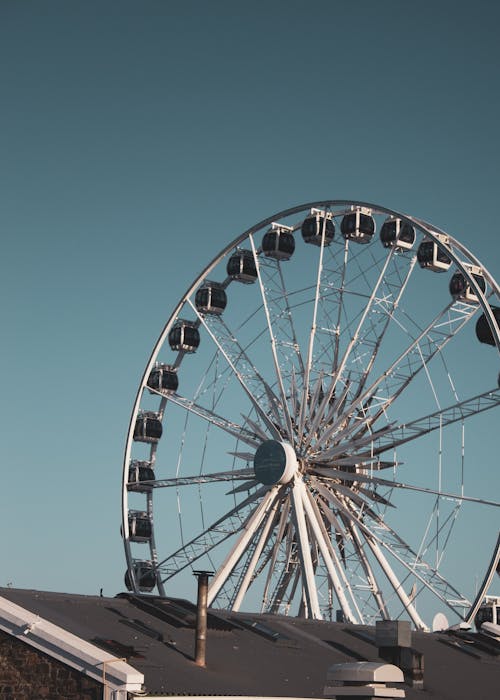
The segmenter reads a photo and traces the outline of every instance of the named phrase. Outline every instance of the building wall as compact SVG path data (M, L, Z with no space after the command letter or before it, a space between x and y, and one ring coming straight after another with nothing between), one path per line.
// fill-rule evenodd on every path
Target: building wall
M0 630L0 700L40 700L45 698L49 700L103 700L103 686L93 679L86 676Z

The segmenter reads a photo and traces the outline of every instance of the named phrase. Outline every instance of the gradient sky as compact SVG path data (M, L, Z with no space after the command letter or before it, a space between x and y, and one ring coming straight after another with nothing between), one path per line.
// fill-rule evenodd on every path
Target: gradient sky
M499 279L498 209L500 181L498 6L490 1L413 3L392 0L231 2L227 1L0 0L0 180L2 383L0 452L3 478L1 493L0 584L73 592L114 594L123 588L124 557L119 533L122 454L130 412L141 373L157 336L175 303L209 260L242 230L277 211L311 200L348 198L375 202L428 220L461 240ZM489 520L487 546L493 546L497 533ZM498 498L498 470L491 477ZM498 425L497 417L488 419L490 431Z

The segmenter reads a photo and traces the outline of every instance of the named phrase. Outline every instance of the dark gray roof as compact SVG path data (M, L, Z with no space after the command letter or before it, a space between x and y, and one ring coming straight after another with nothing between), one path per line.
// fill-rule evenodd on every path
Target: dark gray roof
M322 698L328 667L336 663L379 660L374 628L278 616L208 611L207 669L200 668L193 664L195 608L189 601L123 594L112 598L5 588L0 588L0 595L86 640L127 658L128 662L144 674L146 689L152 694L219 694L312 697ZM469 634L466 638L444 633L435 634L413 633L412 646L425 655L424 691L406 687L406 696L412 700L431 698L435 700L492 700L500 695L500 646L478 644L478 635Z

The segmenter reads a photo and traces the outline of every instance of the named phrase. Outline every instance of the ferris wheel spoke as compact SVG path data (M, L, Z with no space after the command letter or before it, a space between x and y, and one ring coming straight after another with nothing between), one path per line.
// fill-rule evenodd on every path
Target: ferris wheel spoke
M290 383L290 394L292 413L295 417L299 416L301 403L300 402L298 386L297 381L297 375L294 367L292 367Z
M413 339L406 349L364 392L345 407L342 416L336 419L328 431L331 436L347 418L354 418L362 405L369 405L369 410L373 412L370 420L366 425L373 423L379 418L386 409L408 386L412 380L426 365L465 325L472 317L477 310L469 305L457 302L452 302L434 318L432 322ZM315 446L318 450L326 441L324 434L315 442ZM382 384L385 390L383 395L377 394Z
M364 509L358 509L351 498L347 501L349 506L334 494L332 490L328 489L331 500L339 510L356 523L361 533L370 539L369 546L375 542L378 550L381 546L440 600L456 614L460 616L459 607L469 605L468 601L442 576L416 553L411 548L403 539L378 516ZM369 529L363 520L366 515L370 516L375 524ZM375 531L381 534L376 536Z
M344 370L354 348L359 346L364 342L369 342L363 338L362 329L375 304L382 305L382 300L377 297L381 286L384 282L388 268L393 259L394 249L393 247L387 256L380 272L378 278L372 288L372 291L360 317L358 324L338 366L334 368L334 376L332 382L332 391L334 391L339 377L343 374ZM373 341L370 340L372 345Z
M316 382L312 391L309 403L309 412L310 420L307 421L306 426L309 432L313 431L313 426L318 424L318 417L319 407L321 404L324 397L323 383L324 377L324 372L320 368Z
M321 283L323 271L323 261L325 246L325 238L327 217L324 215L323 220L321 238L319 249L318 262L316 277L316 283L310 334L309 338L306 364L304 370L300 412L298 423L298 438L299 444L302 439L307 415L306 408L308 404L310 377L313 360L314 347L317 329L317 320L318 310L321 288Z
M406 542L384 523L379 532L383 532L384 537L377 537L371 532L371 541L375 540L412 575L416 578L437 598L444 604L461 617L459 608L469 605L469 601L448 582L436 569L431 566L412 550ZM362 530L365 535L370 534L366 525Z
M281 399L281 405L283 416L289 439L293 439L293 432L290 413L287 401L284 383L277 352L277 344L269 310L269 306L260 268L261 267L252 235L249 235L249 239L253 253L261 295L263 306L265 313L271 346L273 361Z
M254 473L252 469L244 469L240 470L229 470L221 472L179 477L167 479L159 479L140 482L145 486L152 489L167 488L185 486L189 486L199 484L223 482L229 482L241 480L246 481L252 478Z
M301 576L300 568L297 562L292 562L287 568L282 570L274 589L269 607L269 613L276 614L282 613L287 614L289 608L299 581ZM292 586L287 598L287 592L292 582Z
M416 626L419 629L428 630L403 589L401 584L398 579L381 550L379 544L383 542L370 531L361 518L361 513L356 513L352 507L349 507L342 501L329 489L327 489L327 499L333 503L341 513L342 517L353 525L357 526L363 537L376 559L379 565ZM382 598L382 609L385 609L385 603ZM381 520L378 525L382 527Z
M335 328L333 360L332 366L334 371L335 371L338 365L340 349L340 333L342 314L344 307L344 300L345 284L349 251L349 240L345 238L343 246L342 269L341 267L340 282L338 292L338 310ZM329 393L333 394L333 390Z
M371 371L373 367L385 336L389 328L391 320L400 304L405 290L413 272L417 261L416 255L412 255L409 259L400 257L392 259L392 274L388 275L384 281L384 285L388 290L388 295L380 300L379 304L382 314L382 321L372 329L372 338L361 338L359 345L365 344L371 351L368 356L368 360L362 373L357 388L357 395L362 394ZM402 276L399 262L404 258L407 263L406 273ZM391 280L393 276L396 276L395 282Z
M278 262L278 270L281 287L281 297L283 300L285 308L284 316L288 320L290 327L290 337L298 363L298 368L300 373L303 374L304 370L304 365L300 345L297 338L292 311L289 302L289 295L285 285L281 264Z
M272 534L272 530L276 523L280 501L276 499L267 517L259 538L251 557L247 561L246 569L237 588L237 594L231 607L232 611L239 611L244 597L250 585L255 577L256 567Z
M415 440L428 433L459 421L463 421L470 417L499 406L500 402L500 389L492 389L469 399L459 402L440 410L399 426L392 426L382 434L373 436L373 454L380 454L410 441Z
M293 515L295 523L295 528L297 537L298 551L301 563L302 581L308 609L310 616L315 619L322 619L319 604L313 565L311 554L311 544L309 539L304 509L302 494L303 483L300 479L296 479L292 488L292 495Z
M380 497L374 495L373 492L365 492L363 499L359 489L355 490L341 483L337 479L328 484L329 479L326 481L311 474L313 483L315 488L326 497L330 496L335 497L335 492L341 494L355 503L360 507L364 515L369 515L375 520L379 519L377 515L366 502L365 498L367 498L377 503L383 502L385 505L389 505L385 499L378 500Z
M262 408L261 404L267 405L268 396L273 396L272 390L263 380L255 366L251 364L243 349L238 344L235 337L227 331L219 337L215 333L204 317L200 314L189 298L188 302L198 317L212 339L228 363L254 408L274 438L280 441L281 435L268 415ZM237 362L242 362L245 366L245 375L238 369ZM219 328L225 328L218 316L216 320L212 319L213 324L218 323ZM270 411L277 416L275 405L271 402L269 406Z
M460 302L455 302L449 309L450 318L437 326L438 334L433 339L433 332L425 335L422 343L413 344L408 348L410 352L404 356L404 364L396 368L392 368L381 376L376 388L376 391L382 382L385 391L382 399L373 392L372 393L367 406L372 412L363 429L368 430L384 413L387 408L407 389L413 379L419 374L421 370L425 370L430 381L428 366L432 359L439 355L448 342L455 336L476 313L477 309L470 305L465 305ZM448 327L448 331L440 329Z
M319 468L314 471L324 477L334 480L339 480L355 483L364 483L382 486L390 488L394 488L419 492L453 500L459 502L469 502L496 507L500 507L500 502L491 500L474 497L469 497L462 494L456 494L443 491L404 483L393 480L372 476L369 474L360 472L352 473L334 469L328 470ZM337 483L334 487L337 488Z
M275 502L279 488L276 486L269 490L251 516L247 521L241 534L213 578L208 591L208 605L212 605L211 604L241 558L243 554Z
M500 403L500 389L493 389L466 400L457 402L443 409L426 415L407 423L398 425L392 424L358 440L355 434L352 439L329 450L325 450L314 456L314 460L318 463L328 462L340 464L339 457L349 454L356 463L370 462L379 455L409 442L416 440L429 433L460 421L464 421L469 418L485 411L498 407ZM359 451L369 443L371 449L367 452ZM359 429L359 434L363 433L364 429ZM344 430L345 434L349 434L349 430ZM339 440L343 436L339 433Z
M280 516L274 543L271 548L269 555L270 561L262 599L262 613L265 610L269 599L269 593L272 581L273 574L276 572L279 553L281 547L284 539L289 528L290 502L290 497L288 494L283 503Z
M332 435L338 431L338 427L334 422L334 416L342 413L342 409L351 385L350 379L348 377L340 395L333 400L332 385L322 400L320 404L310 430L304 442L303 450L307 448L315 437L325 411L328 407L328 411L323 421L323 426L328 426L323 430L321 438L322 442L327 442ZM343 430L347 433L351 432L352 430L349 426Z
M164 559L158 562L158 568L161 572L163 584L171 578L209 552L239 531L245 526L245 522L255 509L255 502L266 495L268 489L263 487L247 497L188 542Z
M345 516L342 518L346 528L349 532L359 561L364 571L370 591L374 599L376 608L376 612L381 614L382 619L390 619L390 617L384 597L372 568L364 550L362 539L354 523Z
M318 508L310 493L302 482L300 482L301 495L305 511L315 539L321 553L322 558L327 569L330 581L334 589L345 619L354 624L363 623L363 618L357 604L350 585L338 558L332 546ZM347 590L357 614L356 616L351 609L351 605L347 599L345 590Z
M245 492L250 492L254 488L260 486L260 483L255 479L249 479L243 481L243 483L227 492L226 495L233 495Z
M256 432L252 433L244 428L244 427L217 414L211 410L200 405L193 401L174 393L169 395L168 400L172 403L189 412L200 417L209 423L221 429L245 443L253 447L257 447L260 443L261 435Z
M228 327L221 315L201 315L188 298L188 302L196 313L200 323L204 326L219 352L226 360L228 367L237 378L244 390L248 393L248 387L253 393L275 418L276 422L282 422L282 417L279 412L280 402L272 389L262 376L248 354L249 348L264 332L258 333L256 337L244 347L239 343L237 334ZM240 328L245 325L241 323Z
M326 461L331 461L338 457L343 456L347 453L352 453L357 455L358 451L367 445L373 445L374 440L381 437L393 429L394 423L362 437L355 436L363 433L359 426L366 422L367 419L356 424L352 424L335 433L335 445L314 455L314 459L319 462ZM326 431L331 435L335 432L334 429Z
M429 631L427 627L417 612L415 607L412 602L411 598L405 592L402 585L380 548L377 542L365 532L363 532L365 541L372 552L379 565L384 573L417 629L424 631Z
M275 331L276 345L282 352L277 354L281 361L282 371L288 371L289 364L303 376L304 364L301 350L296 331L293 313L297 308L295 297L302 295L307 290L295 290L289 291L286 284L281 260L259 256L257 262L261 286L261 294L265 295L266 302L272 326Z
M241 414L243 418L245 423L247 423L251 427L255 434L260 440L260 441L264 441L268 439L267 435L259 424L254 421L249 417Z

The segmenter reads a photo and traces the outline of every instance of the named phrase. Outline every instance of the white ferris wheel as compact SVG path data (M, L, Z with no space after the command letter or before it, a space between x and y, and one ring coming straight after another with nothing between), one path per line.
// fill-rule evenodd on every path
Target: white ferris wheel
M131 591L183 597L192 585L187 578L195 568L213 571L208 604L235 611L243 609L363 623L408 616L417 628L426 630L423 609L448 609L463 619L472 604L456 583L458 568L466 567L475 524L480 528L484 511L499 512L497 434L482 429L500 403L498 376L500 344L500 288L483 264L456 239L422 220L375 205L352 201L320 201L279 212L236 237L199 274L172 311L147 363L132 411L124 458L122 493L122 533L127 561L126 584ZM468 432L481 437L481 450L492 459L477 459L466 450Z

